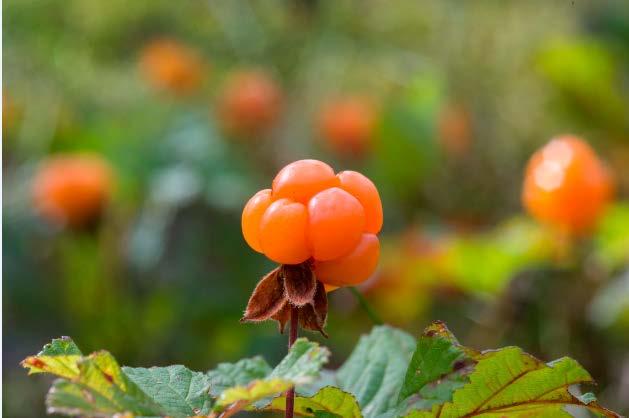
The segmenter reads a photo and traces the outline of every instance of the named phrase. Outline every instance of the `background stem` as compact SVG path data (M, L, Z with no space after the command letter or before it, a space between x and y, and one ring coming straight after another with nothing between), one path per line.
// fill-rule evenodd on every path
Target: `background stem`
M348 288L356 298L361 306L370 318L375 325L382 325L383 321L375 311L370 305L360 291L354 287L348 287Z
M291 306L290 323L290 327L288 345L289 351L292 346L297 338L299 321L299 312L297 307ZM293 418L294 412L294 403L295 391L294 386L286 392L286 399L285 418Z

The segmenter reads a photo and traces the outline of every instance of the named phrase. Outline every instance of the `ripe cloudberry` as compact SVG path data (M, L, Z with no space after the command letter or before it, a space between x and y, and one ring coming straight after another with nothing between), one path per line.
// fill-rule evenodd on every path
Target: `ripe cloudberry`
M323 332L327 309L326 291L338 287L359 284L372 275L376 268L380 249L376 234L381 230L383 216L380 198L375 185L364 175L351 171L344 171L335 175L333 169L325 163L315 160L300 160L287 165L276 175L271 188L258 192L247 202L242 215L242 230L246 241L255 250L282 265L263 278L258 284L251 297L243 321L278 320L281 330L287 321L291 305L300 311L296 314L302 327Z
M35 209L47 220L61 225L78 226L84 225L98 216L110 196L112 187L112 174L109 164L99 156L90 154L67 154L50 157L42 163L35 176L32 189Z
M541 221L550 224L567 233L579 235L590 231L613 196L613 183L611 175L604 163L599 159L594 151L586 142L575 136L565 135L555 138L534 154L529 161L526 171L522 195L523 204L532 215Z
M334 151L342 155L357 156L362 156L371 149L373 133L376 121L376 111L373 103L363 97L348 97L328 103L321 109L318 122L319 129L328 146Z
M198 89L203 81L203 76L206 66L198 53L192 49L172 39L156 39L148 44L141 53L140 64L147 80L156 88L165 90L182 95L188 94Z
M280 113L282 98L282 93L276 82L264 72L251 70L233 73L228 77L218 100L218 115L225 131L229 134L239 137L252 137L269 130L276 122Z

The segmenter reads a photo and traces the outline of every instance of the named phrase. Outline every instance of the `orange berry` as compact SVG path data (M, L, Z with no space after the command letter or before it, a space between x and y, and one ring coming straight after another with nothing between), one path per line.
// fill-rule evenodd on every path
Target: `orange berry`
M140 63L143 71L149 82L159 89L167 90L177 94L188 94L199 88L203 79L204 65L202 59L195 51L180 43L174 40L168 39L157 39L148 44L142 52Z
M373 182L363 175L354 171L343 171L337 175L340 182L340 187L358 199L365 211L365 226L364 230L375 234L379 232L382 226L383 220L383 215L382 206L379 194Z
M357 199L347 192L337 187L333 187L320 192L311 198L308 204L309 225L308 230L308 235L315 260L331 260L342 256L350 252L359 241L365 225L365 215L363 207Z
M267 257L276 262L283 264L298 264L304 262L312 256L309 247L307 238L308 218L308 213L306 208L303 204L286 199L279 199L271 204L264 213L260 221L259 236L261 247Z
M541 221L551 224L566 232L573 234L582 234L590 231L613 196L613 181L607 168L588 144L577 137L566 135L554 139L532 156L527 166L522 195L523 204L532 215Z
M260 222L263 215L266 210L272 202L270 189L265 189L256 193L247 203L242 213L241 224L244 238L251 248L258 252L262 253L262 247L260 243Z
M376 112L371 102L361 97L348 97L325 105L321 111L319 118L319 128L323 137L327 142L331 149L341 154L359 156L363 155L370 150L376 118Z
M39 167L33 182L33 193L34 205L41 215L49 221L63 225L80 226L97 217L110 196L112 185L112 176L109 164L100 157L95 155L81 154L73 155L69 154L51 157Z
M306 204L312 196L321 191L331 187L338 186L339 182L330 166L320 161L311 159L306 159L293 162L284 167L277 175L273 181L273 199L284 198L288 198Z
M259 135L270 129L276 122L280 113L282 94L280 89L274 80L264 72L258 71L241 71L229 76L218 102L218 110L219 116L225 130L232 135L248 137Z
M376 235L372 234L363 234L358 244L350 253L342 257L328 261L315 261L315 272L317 279L327 285L340 286L350 286L358 284L369 278L374 272L378 263L380 248L379 241Z

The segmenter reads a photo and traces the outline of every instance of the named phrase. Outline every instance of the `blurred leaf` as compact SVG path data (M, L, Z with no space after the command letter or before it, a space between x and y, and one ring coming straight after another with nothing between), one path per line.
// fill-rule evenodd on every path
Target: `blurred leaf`
M596 255L606 268L612 270L622 266L629 262L629 204L625 203L618 203L609 208L602 219L594 239Z
M322 388L314 395L310 397L295 396L294 409L296 415L321 418L325 417L356 418L362 418L358 402L354 396L335 387L327 386ZM268 410L285 411L285 404L286 400L285 396L275 398L264 410Z
M164 412L171 416L182 416L205 415L209 414L212 401L209 392L211 380L208 376L200 372L194 372L181 365L174 365L166 367L139 368L123 367L124 373L141 389L161 405Z
M603 286L596 294L589 308L589 316L592 321L600 327L610 327L615 325L619 325L621 329L629 328L629 270L627 270L619 277L610 281Z
M381 176L379 183L387 183L396 189L396 193L405 196L418 190L423 178L437 162L438 150L436 143L436 116L442 99L443 89L441 80L429 74L425 74L415 79L410 85L402 98L386 107L383 114L377 134L376 151L377 158L375 162L374 176Z
M518 271L548 260L552 254L551 239L538 224L526 219L515 218L500 225L490 232L467 237L454 237L447 248L444 257L443 264L445 268L454 278L457 284L465 291L485 296L501 292Z
M603 126L611 126L619 131L623 131L627 127L626 106L618 88L618 79L617 66L611 54L602 43L591 40L557 40L548 43L541 52L538 59L539 68L544 75L572 100L575 105L582 109L588 117L594 116Z

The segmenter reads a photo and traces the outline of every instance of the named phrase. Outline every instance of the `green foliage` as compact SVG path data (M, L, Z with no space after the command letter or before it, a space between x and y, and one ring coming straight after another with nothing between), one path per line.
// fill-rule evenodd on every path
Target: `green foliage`
M476 353L469 349L461 346L442 322L435 322L426 329L418 341L416 350L409 365L399 398L400 400L404 400L415 394L419 394L418 402L428 407L450 401L453 392L468 382L467 376L475 363L474 357ZM417 408L421 404L415 404Z
M271 369L262 358L245 359L233 364L222 363L217 369L205 373L192 371L180 365L164 367L140 368L120 367L112 355L105 351L100 351L84 357L71 339L64 337L46 345L38 355L29 357L22 362L23 366L29 369L29 373L47 373L58 376L47 396L47 406L50 413L99 417L125 413L142 416L167 416L176 418L210 414L213 410L217 413L229 408L232 412L244 409L253 403L267 397L276 396L298 383L307 383L318 375L319 370L330 354L327 349L304 339L297 340L294 346L275 369Z
M324 418L406 418L521 417L530 416L553 417L570 417L575 410L587 410L597 416L614 418L618 415L600 406L592 393L577 395L576 385L594 383L591 375L574 360L566 357L546 364L515 346L481 352L462 346L442 322L433 322L416 341L406 333L388 326L378 326L368 335L362 337L347 361L335 372L318 373L330 354L327 349L302 338L297 341L284 359L272 370L264 360L257 357L230 364L224 363L208 373L194 372L182 366L143 368L121 368L109 353L102 351L84 357L69 338L55 340L38 355L27 358L22 364L33 373L47 372L62 377L53 384L47 399L49 412L77 415L107 417L122 413L146 416L188 417L197 415L228 416L242 410L284 411L286 400L283 392L296 385L295 413L300 416Z
M124 367L123 371L137 386L158 403L163 406L163 410L170 416L208 415L212 402L209 391L211 381L208 375L200 372L194 372L181 365L174 365L166 367L136 368Z

